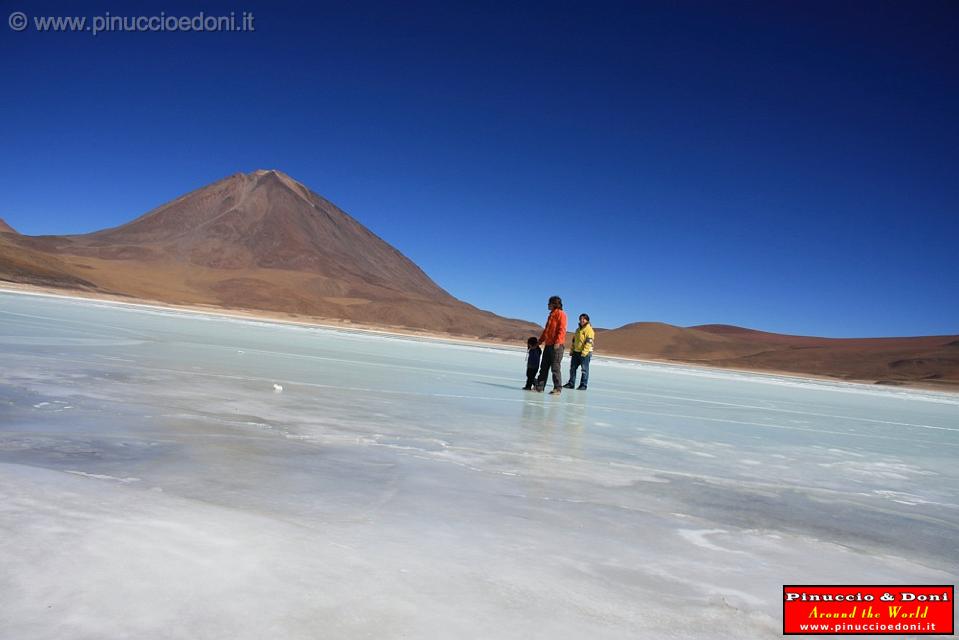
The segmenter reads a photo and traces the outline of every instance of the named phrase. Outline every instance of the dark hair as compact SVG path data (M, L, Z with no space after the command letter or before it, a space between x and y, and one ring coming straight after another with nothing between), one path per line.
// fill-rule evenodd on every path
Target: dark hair
M563 305L562 300L559 296L553 296L549 297L549 304L555 304L558 309L563 309Z
M528 348L538 344L538 338L534 337L530 337L527 341Z
M586 322L590 322L590 318L588 314L584 313L582 313L581 315L580 313L580 318L584 318L588 321Z

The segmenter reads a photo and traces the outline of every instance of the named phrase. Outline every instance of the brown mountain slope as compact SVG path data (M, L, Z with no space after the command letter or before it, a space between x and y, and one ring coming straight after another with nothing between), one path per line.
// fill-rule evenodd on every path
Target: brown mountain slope
M0 233L12 233L14 234L18 232L14 229L4 220L0 217Z
M765 347L748 340L743 340L691 329L687 329L663 323L638 322L629 324L614 330L601 330L596 339L597 345L602 344L602 350L606 352L644 357L674 359L690 361L708 361L720 358L737 357L762 351Z
M840 339L776 334L726 325L705 325L687 328L651 323L635 323L613 330L599 332L596 341L598 350L613 354L639 357L667 359L725 367L830 376L842 379L873 381L888 384L915 383L950 388L959 387L959 336L932 336L891 338Z
M729 325L701 325L688 328L689 329L726 337L733 339L768 344L787 345L793 347L823 347L849 349L866 348L905 348L914 349L933 348L941 345L948 336L891 337L885 338L831 338L778 334Z
M718 324L709 324L690 327L688 329L707 333L732 339L751 341L759 343L796 345L801 344L810 345L819 345L829 341L831 339L818 337L798 336L772 333L730 325Z
M34 251L20 247L10 233L0 233L0 278L27 284L58 287L94 289L96 285L76 275L76 268L53 255Z
M37 282L28 266L49 268L44 281L67 287L94 286L102 291L177 304L210 304L229 308L266 310L392 326L432 330L472 336L520 339L536 328L531 323L499 317L458 300L436 285L418 266L343 211L281 172L260 170L249 174L236 174L178 198L122 226L85 235L32 237L4 235L9 242L0 259L0 278L21 282Z

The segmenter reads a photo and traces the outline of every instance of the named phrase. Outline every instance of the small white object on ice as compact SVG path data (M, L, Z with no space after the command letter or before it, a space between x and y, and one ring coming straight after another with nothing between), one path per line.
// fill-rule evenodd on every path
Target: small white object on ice
M283 389L282 385L276 384L274 383L273 385L274 391L278 393L283 391Z

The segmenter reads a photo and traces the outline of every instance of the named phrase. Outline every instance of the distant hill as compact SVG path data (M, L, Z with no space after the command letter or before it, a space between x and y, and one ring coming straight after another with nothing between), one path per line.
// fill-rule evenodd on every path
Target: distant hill
M663 323L647 322L639 322L629 324L614 330L601 331L596 340L603 352L633 355L642 357L674 359L695 361L734 357L757 352L765 348L747 340L741 340L694 329L683 328Z
M85 235L32 237L5 233L0 258L0 279L97 291L178 304L208 304L228 308L264 310L382 325L431 330L467 336L522 339L537 329L532 323L504 318L460 301L441 288L412 261L340 209L282 172L262 170L247 174L237 174L177 198L122 226Z
M632 323L616 329L598 332L596 341L599 352L642 358L674 360L713 366L831 376L840 379L871 381L887 384L922 383L931 387L956 388L959 384L959 335L937 336L845 339L784 335L727 325L703 325L686 328L657 323Z

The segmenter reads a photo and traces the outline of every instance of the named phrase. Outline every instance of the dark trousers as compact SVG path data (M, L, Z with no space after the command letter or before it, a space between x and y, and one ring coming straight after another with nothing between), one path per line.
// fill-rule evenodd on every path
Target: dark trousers
M526 373L526 382L525 389L532 389L536 382L536 377L538 372L538 368L534 367L528 367Z
M544 347L537 383L537 387L541 390L545 388L546 383L550 370L552 374L554 388L562 388L561 373L561 364L564 352L564 345L560 344L558 345L548 345Z
M582 374L580 386L586 388L588 383L589 371L589 365L591 357L591 353L584 357L578 352L573 351L571 354L570 374L568 384L574 386L576 385L577 368L582 367Z

